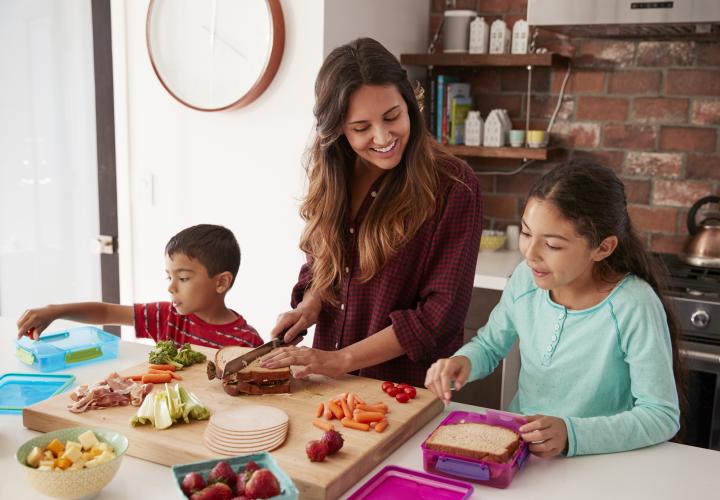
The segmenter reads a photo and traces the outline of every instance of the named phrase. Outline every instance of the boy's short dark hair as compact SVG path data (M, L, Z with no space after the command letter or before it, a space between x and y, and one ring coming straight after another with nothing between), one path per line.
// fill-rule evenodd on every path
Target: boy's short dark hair
M201 224L184 229L171 238L165 248L165 254L172 258L176 254L182 254L198 261L205 267L210 277L226 271L231 272L234 282L239 268L241 257L240 247L232 231L222 226L207 224Z

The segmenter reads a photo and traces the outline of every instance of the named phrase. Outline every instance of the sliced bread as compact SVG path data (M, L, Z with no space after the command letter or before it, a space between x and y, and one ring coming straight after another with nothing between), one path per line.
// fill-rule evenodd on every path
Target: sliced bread
M479 423L468 423L444 425L436 429L427 440L425 444L427 448L438 451L493 462L501 463L510 460L520 443L520 436L515 432L507 428Z
M288 380L291 372L289 367L273 369L262 368L260 365L262 359L270 354L270 353L255 360L246 367L235 374L233 378L240 381L265 382L271 381ZM215 357L215 364L220 372L224 371L226 363L248 352L251 349L238 346L227 346L217 351Z

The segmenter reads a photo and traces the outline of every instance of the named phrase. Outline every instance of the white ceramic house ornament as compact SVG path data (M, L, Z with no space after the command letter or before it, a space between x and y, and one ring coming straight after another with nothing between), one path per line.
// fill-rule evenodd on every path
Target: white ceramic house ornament
M484 147L500 147L504 146L505 128L499 110L492 110L486 119L484 124L483 143Z
M481 17L477 17L470 23L470 32L469 53L474 54L484 54L488 53L490 30L488 23Z
M474 111L470 110L464 123L465 127L464 134L465 132L464 144L468 146L481 146L483 139L483 122L479 111Z
M498 19L492 23L490 31L490 41L489 54L502 54L509 53L511 38L511 33L506 24L503 20Z
M529 30L528 23L524 20L520 19L513 24L512 37L512 43L511 54L524 54L528 53Z

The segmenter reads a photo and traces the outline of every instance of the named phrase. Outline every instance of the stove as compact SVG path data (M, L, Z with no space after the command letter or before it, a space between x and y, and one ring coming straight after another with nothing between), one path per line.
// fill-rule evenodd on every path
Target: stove
M720 450L720 269L707 268L688 265L680 260L676 255L666 254L656 254L664 264L667 269L666 283L667 287L666 295L675 314L680 329L679 336L679 353L683 369L687 406L684 410L684 434L681 440L686 444Z

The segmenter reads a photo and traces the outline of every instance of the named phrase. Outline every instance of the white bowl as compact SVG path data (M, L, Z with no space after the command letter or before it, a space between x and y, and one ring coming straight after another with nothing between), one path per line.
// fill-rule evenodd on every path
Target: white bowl
M120 466L123 457L128 447L128 439L123 435L110 429L92 428L67 428L46 433L31 439L22 445L16 452L16 460L25 472L28 481L33 488L39 492L50 497L64 499L89 499L95 497L113 478ZM112 446L116 456L113 460L93 467L74 470L51 471L39 470L26 464L27 456L34 447L46 447L53 439L57 439L64 443L70 440L77 441L79 435L91 429L100 442L106 442Z

